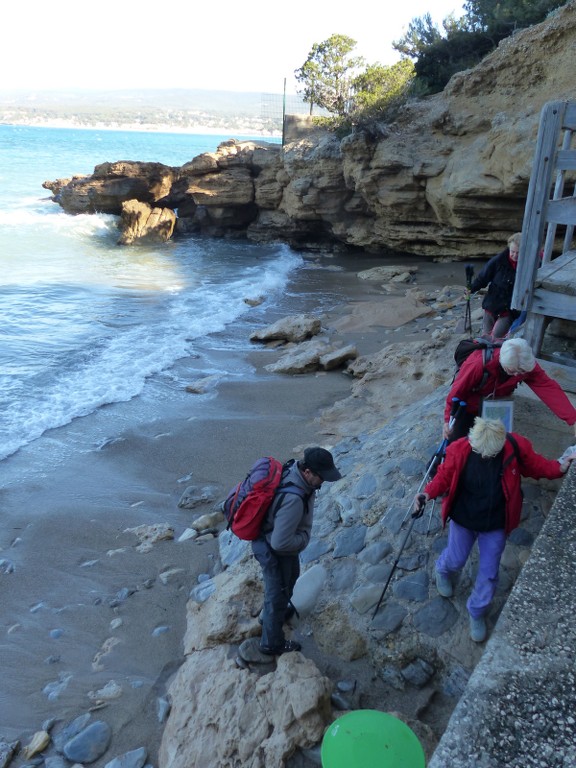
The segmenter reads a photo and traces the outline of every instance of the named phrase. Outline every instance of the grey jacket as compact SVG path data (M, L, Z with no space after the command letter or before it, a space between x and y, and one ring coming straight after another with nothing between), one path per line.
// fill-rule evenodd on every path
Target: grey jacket
M304 550L307 546L310 540L315 499L315 489L306 482L294 461L281 485L289 483L295 485L304 490L305 498L295 493L285 493L282 497L280 504L273 502L266 516L262 529L262 534L274 552L280 555L294 555Z

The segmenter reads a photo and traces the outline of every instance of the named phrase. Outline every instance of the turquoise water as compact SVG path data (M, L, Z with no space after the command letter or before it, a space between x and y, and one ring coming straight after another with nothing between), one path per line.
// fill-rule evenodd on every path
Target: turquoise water
M174 366L177 360L194 355L213 333L220 333L218 344L235 348L246 344L247 335L240 332L243 317L251 310L244 300L265 294L268 305L284 295L290 276L303 265L301 256L282 245L261 245L185 237L157 247L117 247L116 217L105 215L69 216L50 200L43 181L89 173L101 162L121 160L153 161L180 166L202 152L213 151L226 136L42 128L4 125L0 127L0 310L3 322L0 331L0 460L51 430L113 402L127 401L141 394L153 376L173 388L180 385Z

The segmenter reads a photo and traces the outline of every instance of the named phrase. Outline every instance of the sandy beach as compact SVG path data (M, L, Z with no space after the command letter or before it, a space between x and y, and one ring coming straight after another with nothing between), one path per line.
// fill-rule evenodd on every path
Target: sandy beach
M91 709L112 726L113 738L108 752L95 766L142 745L148 750L148 761L155 766L162 727L161 706L167 683L181 661L186 602L190 591L204 576L219 572L216 539L209 535L204 541L177 541L193 520L212 508L213 500L190 510L177 505L189 485L221 498L257 456L269 453L285 460L310 444L331 445L331 429L316 420L321 412L350 394L351 378L339 371L295 376L270 375L263 367L278 357L278 351L255 345L235 362L244 375L221 382L206 395L176 393L173 399L140 398L107 407L48 434L1 463L3 528L0 534L0 560L12 565L0 571L1 637L0 737L25 744L51 717L62 724ZM285 306L271 308L264 319L273 323L290 305L313 312L320 296L328 310L322 317L336 332L342 343L355 343L361 355L371 354L392 340L426 338L432 317L399 326L387 314L362 313L362 303L387 302L380 284L358 279L357 271L397 260L321 258L309 260L309 268L300 272ZM417 285L464 284L464 265L414 262L420 267ZM170 526L174 537L154 543L148 551L140 551L137 526ZM180 361L194 379L195 359ZM401 297L407 286L399 285L394 294ZM24 764L23 757L16 757L13 765Z

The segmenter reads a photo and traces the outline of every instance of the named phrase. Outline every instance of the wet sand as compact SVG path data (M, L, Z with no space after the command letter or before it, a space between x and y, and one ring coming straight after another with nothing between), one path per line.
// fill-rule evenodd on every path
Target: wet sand
M91 709L114 729L111 747L96 767L129 750L146 746L151 764L156 764L162 728L157 709L169 679L181 661L186 602L199 577L219 571L216 539L209 537L204 543L177 540L194 519L212 508L211 502L192 510L177 507L186 487L208 488L220 499L257 456L269 453L285 460L311 443L330 447L330 436L321 432L314 417L350 392L350 378L341 372L286 376L269 374L263 367L278 357L278 351L257 347L237 355L238 370L250 373L224 380L208 395L175 393L173 398L141 398L107 407L48 434L0 464L2 524L0 535L0 558L13 564L13 573L0 573L0 737L25 744L49 717L64 723ZM383 262L367 259L354 263L349 258L346 269L338 261L310 265L291 287L295 299L264 314L269 323L286 314L286 306L313 311L320 296L331 324L339 318L355 318L337 334L342 344L355 342L361 355L370 353L400 337L389 318L363 317L360 304L387 299L377 284L357 279L357 271ZM136 526L165 524L174 530L174 539L156 542L148 552L139 552ZM438 285L463 282L463 265L425 265L424 270ZM187 360L178 365L188 365L191 377L203 361ZM12 765L22 765L23 757L17 757Z

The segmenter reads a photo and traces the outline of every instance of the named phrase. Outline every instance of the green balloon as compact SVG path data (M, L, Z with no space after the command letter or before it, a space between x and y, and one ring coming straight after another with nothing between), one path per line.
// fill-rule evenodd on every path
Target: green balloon
M389 714L376 710L357 710L343 715L331 724L324 735L321 748L322 768L425 768L425 753L416 735L404 722Z

